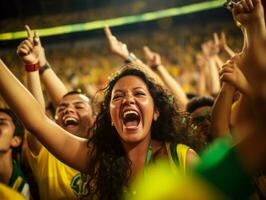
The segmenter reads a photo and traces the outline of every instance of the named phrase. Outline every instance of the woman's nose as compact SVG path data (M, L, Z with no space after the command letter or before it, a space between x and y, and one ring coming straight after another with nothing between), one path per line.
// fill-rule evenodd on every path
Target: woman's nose
M123 103L131 104L135 102L134 96L130 94L127 94L123 100Z

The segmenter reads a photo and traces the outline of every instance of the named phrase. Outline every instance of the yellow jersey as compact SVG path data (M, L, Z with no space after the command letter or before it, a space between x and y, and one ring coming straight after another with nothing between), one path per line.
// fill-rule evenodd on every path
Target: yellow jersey
M1 183L0 184L0 199L3 200L26 200L22 195L15 190Z
M87 188L85 187L81 178L81 173L74 169L66 165L53 156L45 147L42 147L38 155L36 156L31 152L29 148L28 149L26 155L39 189L40 197L41 200L54 200L65 199L63 200L72 199L77 199L85 194L86 194Z

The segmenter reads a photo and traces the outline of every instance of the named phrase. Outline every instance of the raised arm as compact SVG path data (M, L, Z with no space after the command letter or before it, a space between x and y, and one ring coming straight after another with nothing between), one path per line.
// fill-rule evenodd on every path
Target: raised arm
M207 63L207 59L200 53L199 52L196 56L196 63L199 69L198 68L199 74L199 80L197 86L197 91L200 96L210 95L209 94L207 89L207 85L206 81L207 77L205 71L206 73Z
M241 94L241 96L237 103L234 107L231 112L231 124L235 134L235 141L238 142L244 137L246 137L244 134L238 134L242 132L237 130L241 129L241 123L246 120L253 116L252 108L251 107L249 102L252 97L250 85L243 74L239 67L239 56L237 55L233 58L234 64L232 65L228 65L223 68L220 73L221 77L221 81L231 85L237 89Z
M151 51L146 45L143 49L147 64L163 81L165 85L169 88L171 92L175 97L177 104L181 110L185 110L188 102L188 100L184 91L181 86L169 73L161 63L161 58L159 54Z
M202 45L202 50L204 54L208 60L208 64L209 78L210 79L209 81L210 93L215 96L216 95L217 95L220 89L220 83L218 70L216 61L215 60L215 55L217 55L218 51L216 47L215 46L213 41L208 41Z
M261 96L266 89L265 85L260 85L259 79L265 79L266 65L265 57L266 49L266 36L265 19L265 15L262 3L260 0L255 0L249 1L243 0L234 5L232 12L235 20L239 22L242 26L245 34L245 39L247 44L240 56L239 64L240 68L253 90L252 94L252 98L247 98L246 99L244 95L237 107L237 111L235 114L235 120L238 124L246 119L254 118L259 115L261 116L256 120L261 120L265 118L265 113L257 112L252 112L252 107L250 107L252 100L254 100L256 96ZM264 101L260 102L260 106L265 105Z
M242 0L235 4L234 5L232 11L233 16L235 20L239 22L245 30L246 31L246 35L248 42L248 48L252 48L252 46L258 46L258 41L265 40L266 33L265 22L265 15L263 7L261 0Z
M45 103L42 91L39 74L38 69L39 64L43 64L43 60L39 59L39 55L43 53L43 49L41 45L39 37L36 32L33 32L28 25L25 26L27 33L28 38L21 42L17 49L17 53L25 65L27 81L27 86L29 90L38 102L39 102L41 107L44 112L45 110ZM33 134L28 134L27 137L27 143L31 151L34 155L38 155L42 147L42 145L41 144ZM30 67L33 66L35 65L38 67L32 68Z
M239 57L237 54L236 56L232 58L228 64L224 65L223 69L220 71L220 75L221 81L229 84L233 86L244 95L248 98L252 97L251 96L251 91L250 86L246 78L242 72L238 65L239 61Z
M221 50L230 58L232 58L235 54L235 53L229 46L227 42L226 35L224 32L221 32L219 37L219 35L217 35L218 39L218 43L220 50Z
M28 39L29 42L25 42L24 44L29 46L27 47L22 49L22 52L18 52L20 57L24 57L27 56L24 61L24 59L22 58L24 62L27 62L29 64L40 64L39 75L40 73L41 80L44 85L54 104L54 105L58 105L63 96L68 92L67 88L64 84L55 73L48 62L45 55L45 51L40 41L40 40L39 36L34 37L33 33L30 29L29 26L25 26L28 33L28 38L30 34L32 39L34 38L37 40L30 44L30 40ZM29 55L25 55L25 51L30 50L32 50L33 46L34 48L33 55ZM38 98L35 96L39 94L39 92L34 92L34 89L30 91L35 93L34 94L35 98L36 97L40 103L42 103L41 101L42 97ZM29 77L32 76L36 78L34 79L38 79L36 75L29 75ZM30 90L32 84L31 84L28 80L29 85L28 86ZM31 60L32 56L35 56L35 58ZM35 87L34 85L35 83L32 85Z
M213 47L215 50L213 51L216 51L214 57L214 59L216 63L218 70L219 71L220 71L224 63L220 56L219 55L220 51L221 53L221 48L222 48L220 43L220 39L218 34L216 33L214 33L213 36L214 38Z
M235 90L235 87L227 83L223 83L223 84L219 93L215 101L212 112L211 131L212 135L217 138L226 135L230 133L230 125L231 107L233 102L233 98ZM223 66L223 70L229 68L234 64L232 60L230 60ZM222 74L222 77L227 76L229 76L226 74Z
M64 130L46 116L39 104L29 92L16 78L9 70L5 64L0 59L0 92L2 96L11 108L18 116L22 121L26 128L32 133L34 133L41 143L52 153L59 159L63 162L72 167L76 169L81 171L85 171L88 161L88 155L89 149L87 144L87 140L75 136L71 134Z
M53 103L57 106L62 98L68 91L68 90L64 84L61 80L56 74L47 61L46 64L41 67L44 67L45 67L45 71L42 72L42 68L40 70L40 76L41 80L45 87L52 100ZM46 67L47 66L49 67Z
M111 52L116 55L123 59L126 63L135 63L139 66L143 68L149 75L155 78L158 82L159 83L163 85L163 83L162 81L157 74L152 71L148 66L139 59L131 52L128 51L127 45L117 39L112 33L109 27L107 26L105 26L104 30L106 38L107 38L109 46Z

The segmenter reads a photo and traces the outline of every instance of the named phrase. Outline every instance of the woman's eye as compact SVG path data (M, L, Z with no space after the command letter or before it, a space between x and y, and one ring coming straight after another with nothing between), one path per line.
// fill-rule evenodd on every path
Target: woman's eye
M118 99L122 97L122 95L116 95L113 97L113 101L114 100Z
M144 96L146 94L143 92L135 92L135 95L138 96Z
M85 107L81 106L76 106L76 109L83 109Z
M0 125L8 125L4 122L0 122Z
M59 107L58 112L62 112L64 109L65 108L60 108Z

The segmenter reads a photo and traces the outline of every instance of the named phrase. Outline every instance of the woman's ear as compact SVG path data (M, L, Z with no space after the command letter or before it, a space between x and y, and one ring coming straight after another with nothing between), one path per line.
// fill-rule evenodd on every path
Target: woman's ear
M159 110L156 108L155 109L153 116L153 120L156 121L157 121L158 118L160 114Z
M22 141L21 139L22 138L18 136L14 136L11 141L11 147L15 148L20 146Z

